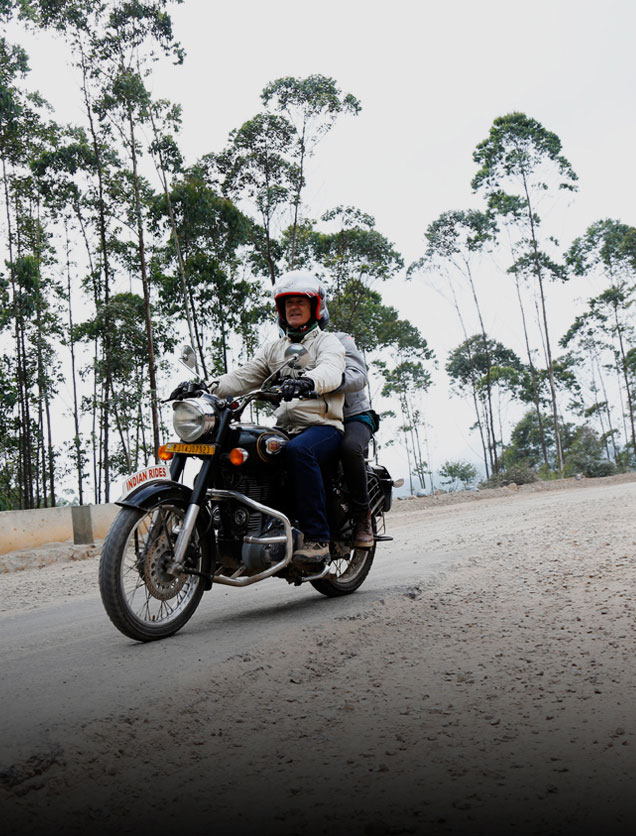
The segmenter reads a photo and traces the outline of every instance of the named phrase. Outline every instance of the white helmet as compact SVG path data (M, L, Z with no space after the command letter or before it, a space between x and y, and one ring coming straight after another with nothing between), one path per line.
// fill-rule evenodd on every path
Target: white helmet
M316 321L321 329L325 328L329 321L329 315L326 303L326 293L324 287L317 277L308 271L298 270L285 273L280 278L273 291L273 297L276 305L278 316L278 323L281 329L285 330L287 326L285 315L285 305L284 300L286 296L303 295L310 298L312 312L312 321Z

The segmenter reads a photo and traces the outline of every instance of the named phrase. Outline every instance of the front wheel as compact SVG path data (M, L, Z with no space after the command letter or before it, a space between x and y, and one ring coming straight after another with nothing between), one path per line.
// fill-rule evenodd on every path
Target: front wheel
M323 578L310 582L317 591L328 597L335 597L350 594L359 588L366 578L371 568L375 553L375 545L370 549L353 549L348 556L332 560L329 574Z
M127 508L121 510L110 528L102 550L99 571L99 583L102 600L107 613L114 625L125 635L137 641L151 641L167 637L177 632L191 618L199 603L204 590L202 577L186 573L173 576L165 571L174 556L174 547L185 516L186 508L171 504L162 505L150 510ZM202 548L198 533L195 527L186 559L187 567L201 572L203 560Z

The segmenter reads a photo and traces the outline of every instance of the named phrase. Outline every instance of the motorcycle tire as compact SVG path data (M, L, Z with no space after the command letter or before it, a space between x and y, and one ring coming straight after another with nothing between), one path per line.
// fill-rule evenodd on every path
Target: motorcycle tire
M337 597L350 594L357 590L365 580L371 568L375 553L375 545L370 549L353 549L348 558L339 558L332 561L331 566L332 571L324 578L310 582L317 591L328 597Z
M187 508L171 503L149 510L123 508L112 523L103 546L99 569L99 584L103 605L114 626L128 637L141 642L153 641L173 635L191 618L201 599L204 589L203 579L199 576L185 573L175 576L167 575L161 568L172 557L175 542ZM200 534L195 526L186 562L190 568L201 572L203 559Z

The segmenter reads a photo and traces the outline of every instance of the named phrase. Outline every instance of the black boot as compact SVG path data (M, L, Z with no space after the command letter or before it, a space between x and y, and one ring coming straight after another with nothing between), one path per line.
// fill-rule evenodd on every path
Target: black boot
M356 518L356 526L354 534L353 543L354 548L363 549L369 549L373 547L374 543L374 537L371 520L370 512L368 511Z

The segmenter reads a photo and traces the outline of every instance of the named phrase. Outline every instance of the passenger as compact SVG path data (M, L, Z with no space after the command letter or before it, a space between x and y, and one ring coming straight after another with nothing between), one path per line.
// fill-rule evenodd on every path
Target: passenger
M352 509L355 525L353 544L354 548L369 549L375 544L369 507L369 498L367 485L366 460L369 443L374 432L378 429L379 419L376 413L371 409L368 394L368 377L366 364L352 337L340 331L337 335L346 350L344 379L337 391L345 394L344 415L344 424L345 432L340 448L340 455L347 484L350 492Z

